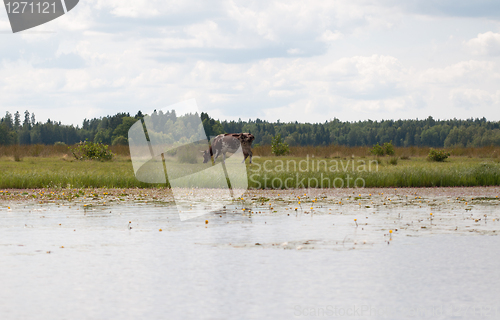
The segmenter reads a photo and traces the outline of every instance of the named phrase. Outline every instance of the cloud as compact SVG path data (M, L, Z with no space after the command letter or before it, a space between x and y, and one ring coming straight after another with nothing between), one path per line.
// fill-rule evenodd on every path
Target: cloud
M173 0L169 1L155 0L94 0L92 3L93 7L99 10L110 12L114 16L118 17L135 18L143 19L144 18L152 18L160 16L182 16L188 14L193 14L195 15L200 12L204 12L209 16L220 10L224 2L215 1L205 1L201 2L192 0Z
M50 59L44 60L33 64L39 68L54 68L73 69L77 69L81 68L85 66L85 61L80 55L73 53L64 54L64 53L60 55Z
M463 61L449 66L438 68L430 68L422 72L420 77L420 81L431 84L440 84L450 86L454 86L465 83L472 84L477 84L484 83L486 79L497 81L500 77L499 68L495 62L489 61L467 60L469 61Z
M485 17L493 19L500 19L500 4L498 1L488 0L407 0L405 1L389 0L374 1L384 5L391 6L400 7L407 12L432 16L468 17Z
M500 94L500 92L491 93L487 91L479 89L460 88L450 90L450 99L454 106L461 108L470 109L475 107L488 106L488 107L494 104L498 105Z
M488 31L488 32L480 34L476 37L466 42L465 45L470 49L472 53L477 55L481 55L500 56L500 33L493 33L492 31Z
M335 92L342 96L358 99L375 99L383 97L387 98L400 95L404 92L403 84L408 78L408 72L395 57L387 56L373 55L368 57L360 56L356 56L349 58L343 58L326 67L326 70L330 73L329 77L333 80L336 88Z
M350 120L371 118L420 117L431 115L438 117L475 114L482 115L493 108L500 77L500 69L495 59L499 51L499 36L484 19L469 18L470 25L465 26L462 19L476 2L424 1L399 2L382 0L330 1L277 1L267 2L247 0L199 1L88 0L83 2L68 14L45 25L42 29L57 31L50 34L24 33L20 35L4 34L6 40L0 42L0 112L22 110L36 111L38 119L57 116L64 122L76 123L89 114L104 115L119 112L149 112L189 98L196 98L200 107L215 117L231 119L261 117L269 120L322 122L333 117ZM471 18L491 9L488 18L495 19L495 9L481 3ZM0 30L5 27L6 15L0 13ZM500 111L492 111L490 115L500 118ZM464 45L468 50L456 50ZM423 20L427 28L421 28Z
M334 31L336 32L332 32L331 30L325 30L318 38L319 40L324 42L326 43L330 43L343 38L343 34L337 30Z

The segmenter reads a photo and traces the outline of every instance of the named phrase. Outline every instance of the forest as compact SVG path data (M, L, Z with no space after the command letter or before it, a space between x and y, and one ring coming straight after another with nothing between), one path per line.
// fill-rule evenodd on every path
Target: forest
M212 118L204 111L200 115L207 137L223 133L246 132L252 133L256 137L254 145L270 145L273 137L278 134L291 146L324 146L328 145L357 146L368 146L390 142L399 147L419 146L436 147L469 147L500 146L500 122L489 121L485 118L438 120L429 117L425 119L393 120L385 120L377 121L367 120L355 122L342 121L336 118L323 123L271 122L259 119L244 121L240 120L236 121L218 120ZM48 145L63 144L71 145L86 140L112 145L127 144L128 131L135 122L144 118L144 114L140 111L132 117L129 113L120 113L110 116L91 119L84 119L81 126L66 125L49 119L44 123L36 120L35 114L26 110L22 116L18 111L14 114L7 112L0 120L0 145L19 145L40 144ZM150 115L153 122L167 125L178 124L182 119L173 111L155 111Z

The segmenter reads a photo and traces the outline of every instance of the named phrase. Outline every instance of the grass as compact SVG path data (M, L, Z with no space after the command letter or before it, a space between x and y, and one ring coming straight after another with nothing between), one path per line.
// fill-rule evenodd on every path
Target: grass
M333 145L329 146L302 146L290 147L290 152L289 156L301 157L305 157L308 155L315 155L315 157L334 158L365 157L370 156L371 147L367 146L353 147ZM457 148L439 148L451 153L451 156L475 158L489 158L498 159L500 156L500 147L491 146L489 147L471 148L473 147L465 148L461 147ZM405 160L414 157L427 157L431 149L430 147L399 147L395 149L395 154L394 156ZM271 149L271 146L260 146L253 149L254 155L262 156L264 157L273 156Z
M367 146L353 147L332 145L330 146L303 146L290 147L290 152L289 156L296 157L305 157L308 155L315 155L315 157L335 158L362 157L366 157L370 155L371 147ZM61 157L66 154L71 155L70 149L76 146L52 145L27 145L17 146L19 145L6 146L0 145L0 157L13 157L16 155L22 158L27 157ZM451 153L451 157L488 158L496 159L500 158L500 147L490 146L492 147L468 148L439 148ZM400 147L395 149L395 157L403 159L408 159L412 157L425 157L430 153L431 147ZM254 155L264 157L273 156L270 144L267 146L260 146L252 148ZM130 155L128 146L110 146L111 151L117 155L128 157Z
M254 165L247 167L249 187L258 189L263 188L342 187L434 187L457 186L481 186L500 185L500 160L497 155L500 151L499 147L450 149L452 156L443 163L436 163L425 161L430 148L397 148L395 157L375 158L369 155L370 147L356 147L352 148L339 146L323 147L291 147L291 155L284 157L271 156L270 147L262 146L254 149ZM108 162L88 161L77 161L72 158L67 146L0 146L0 188L79 188L95 187L126 188L165 187L165 184L149 184L138 181L134 174L127 146L116 146L111 148L116 155L113 161Z
M134 175L130 159L118 156L115 161L107 162L66 160L66 158L50 157L23 157L22 161L16 162L9 158L5 157L0 158L0 188L17 188L21 189L30 188L46 188L50 187L67 188L101 187L118 188L141 187L151 187L150 184L142 183L137 180Z
M309 159L309 170L295 170L291 165L287 168L286 164L306 160L298 157L276 158L267 157L257 159L255 168L249 170L251 188L262 188L332 187L333 183L337 187L435 187L468 186L483 186L500 185L500 163L495 159L456 157L442 163L433 163L426 161L425 157L417 157L391 164L385 161L378 161L372 158L330 159L319 159L329 164L326 170L323 164L318 167L318 159ZM288 179L289 184L280 186L280 181L284 181ZM283 168L279 160L284 162ZM268 162L264 169L264 161ZM304 161L302 169L306 167ZM334 165L336 160L339 166Z
M76 147L76 145L71 146L61 145L14 145L6 146L0 145L0 158L5 157L15 157L20 159L27 157L64 157L66 154L66 157L72 156L70 149ZM121 156L130 156L129 150L128 146L109 146L110 150L115 154Z

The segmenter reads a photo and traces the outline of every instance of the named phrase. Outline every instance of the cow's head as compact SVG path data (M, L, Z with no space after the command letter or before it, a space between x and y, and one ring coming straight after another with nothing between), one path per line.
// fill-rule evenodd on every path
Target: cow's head
M252 134L248 133L242 133L240 138L242 142L242 143L247 144L251 144L255 138Z
M211 159L211 155L209 150L205 150L207 151L202 151L204 160L203 159L203 163L206 163L210 161Z

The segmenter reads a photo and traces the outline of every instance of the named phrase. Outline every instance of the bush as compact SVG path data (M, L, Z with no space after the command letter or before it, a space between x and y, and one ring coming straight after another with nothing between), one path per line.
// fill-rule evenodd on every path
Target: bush
M290 152L288 144L283 141L280 134L277 134L272 140L271 145L272 153L278 156L289 154Z
M66 143L59 141L58 141L53 144L56 146L66 146Z
M446 160L450 155L450 153L445 151L446 150L436 150L431 148L431 149L427 157L428 160L431 161L438 162L442 162Z
M388 155L393 156L395 153L394 146L392 145L392 141L388 143L384 143L383 147L384 151L385 154Z
M114 146L119 145L126 145L128 143L128 139L123 136L119 136L117 137L112 141L112 145Z
M395 155L395 151L392 141L388 143L384 143L383 146L379 146L381 145L378 143L372 147L371 151L369 152L373 155L377 156L381 156L388 155L393 156Z
M87 140L84 142L80 142L75 148L71 149L72 153L77 160L92 160L107 161L112 160L114 154L108 149L108 145L103 144L99 143L90 142Z
M384 150L382 146L381 146L377 143L372 149L370 152L372 154L376 156L383 156L384 154Z
M398 158L396 157L391 157L391 159L387 162L392 165L397 165L398 163Z

